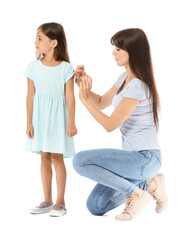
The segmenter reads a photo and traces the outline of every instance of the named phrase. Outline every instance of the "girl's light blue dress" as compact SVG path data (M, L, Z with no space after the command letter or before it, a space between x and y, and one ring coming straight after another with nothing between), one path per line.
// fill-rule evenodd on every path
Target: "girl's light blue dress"
M54 153L58 153L63 154L63 157L70 157L74 156L75 152L74 147L74 141L73 137L68 137L66 133L67 126L68 120L68 114L65 95L65 85L70 78L74 75L74 71L72 66L69 62L64 61L58 66L51 67L43 65L40 60L35 60L29 64L24 75L33 81L36 90L33 103L33 108L32 121L34 132L34 139L27 139L26 146L26 150L37 153L40 153L40 151Z

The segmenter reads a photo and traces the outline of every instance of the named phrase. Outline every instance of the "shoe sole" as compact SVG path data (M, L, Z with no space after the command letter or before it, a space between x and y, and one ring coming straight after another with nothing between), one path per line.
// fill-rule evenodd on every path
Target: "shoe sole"
M40 214L49 213L50 211L49 209L48 211L38 212L30 211L30 214L34 214L35 215Z
M52 217L59 217L63 216L67 214L67 212L62 213L64 214L60 214L54 213L52 215L52 213L48 216Z
M157 206L155 210L157 214L158 213L159 213L163 212L167 205L167 201L168 203L167 198L166 190L164 176L161 172L160 174L158 174L159 181L161 182L161 189L163 190L166 201L166 205L162 206L164 207L159 210L157 210Z

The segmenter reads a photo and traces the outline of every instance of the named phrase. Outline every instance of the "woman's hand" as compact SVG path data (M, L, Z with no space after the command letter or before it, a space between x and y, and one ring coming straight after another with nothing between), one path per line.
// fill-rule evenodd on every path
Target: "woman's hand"
M81 79L79 86L80 90L79 88L79 97L82 102L85 102L89 100L90 91L92 87L92 78L90 76L86 75L87 76L82 76Z
M72 137L77 134L77 129L75 125L76 124L68 123L67 128L67 135L68 137Z
M32 125L28 125L27 128L26 133L29 139L33 139L34 138L34 134L33 127Z
M80 86L81 77L86 75L84 68L84 65L78 65L75 72L75 78L76 76L75 81L78 86L79 88Z

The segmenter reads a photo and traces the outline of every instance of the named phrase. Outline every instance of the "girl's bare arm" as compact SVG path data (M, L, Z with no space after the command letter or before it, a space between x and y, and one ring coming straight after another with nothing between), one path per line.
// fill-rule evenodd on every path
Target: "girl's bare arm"
M27 97L26 101L27 115L27 132L26 132L29 138L33 138L33 131L32 122L33 106L33 100L35 93L35 89L34 84L32 80L28 78L27 80L28 84Z
M68 118L67 135L70 137L75 136L73 135L77 134L77 130L75 124L75 104L74 87L74 77L72 77L66 84L66 97L68 113Z

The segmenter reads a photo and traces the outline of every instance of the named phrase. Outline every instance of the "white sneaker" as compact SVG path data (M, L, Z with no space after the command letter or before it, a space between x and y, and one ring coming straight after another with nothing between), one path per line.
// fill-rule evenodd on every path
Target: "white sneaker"
M53 207L53 202L50 206L47 202L43 201L45 202L40 203L40 205L43 204L46 206L44 207L42 207L38 206L34 208L30 209L30 213L35 214L39 214L46 213L50 212Z
M66 207L61 204L57 203L53 206L54 209L55 206L59 206L62 208L59 210L52 209L49 214L49 216L54 217L59 217L65 215L67 212L66 208L64 208Z
M156 188L155 192L154 192L151 194L154 199L155 201L156 199L156 212L159 213L160 213L166 208L168 200L167 201L167 196L166 192L165 187L164 175L162 174L157 174L153 179L156 183L157 188Z
M128 198L130 199L126 202L126 206L123 213L119 215L116 216L115 219L121 221L128 221L134 219L144 207L148 204L151 199L150 193L149 195L145 190L143 194L139 199Z

